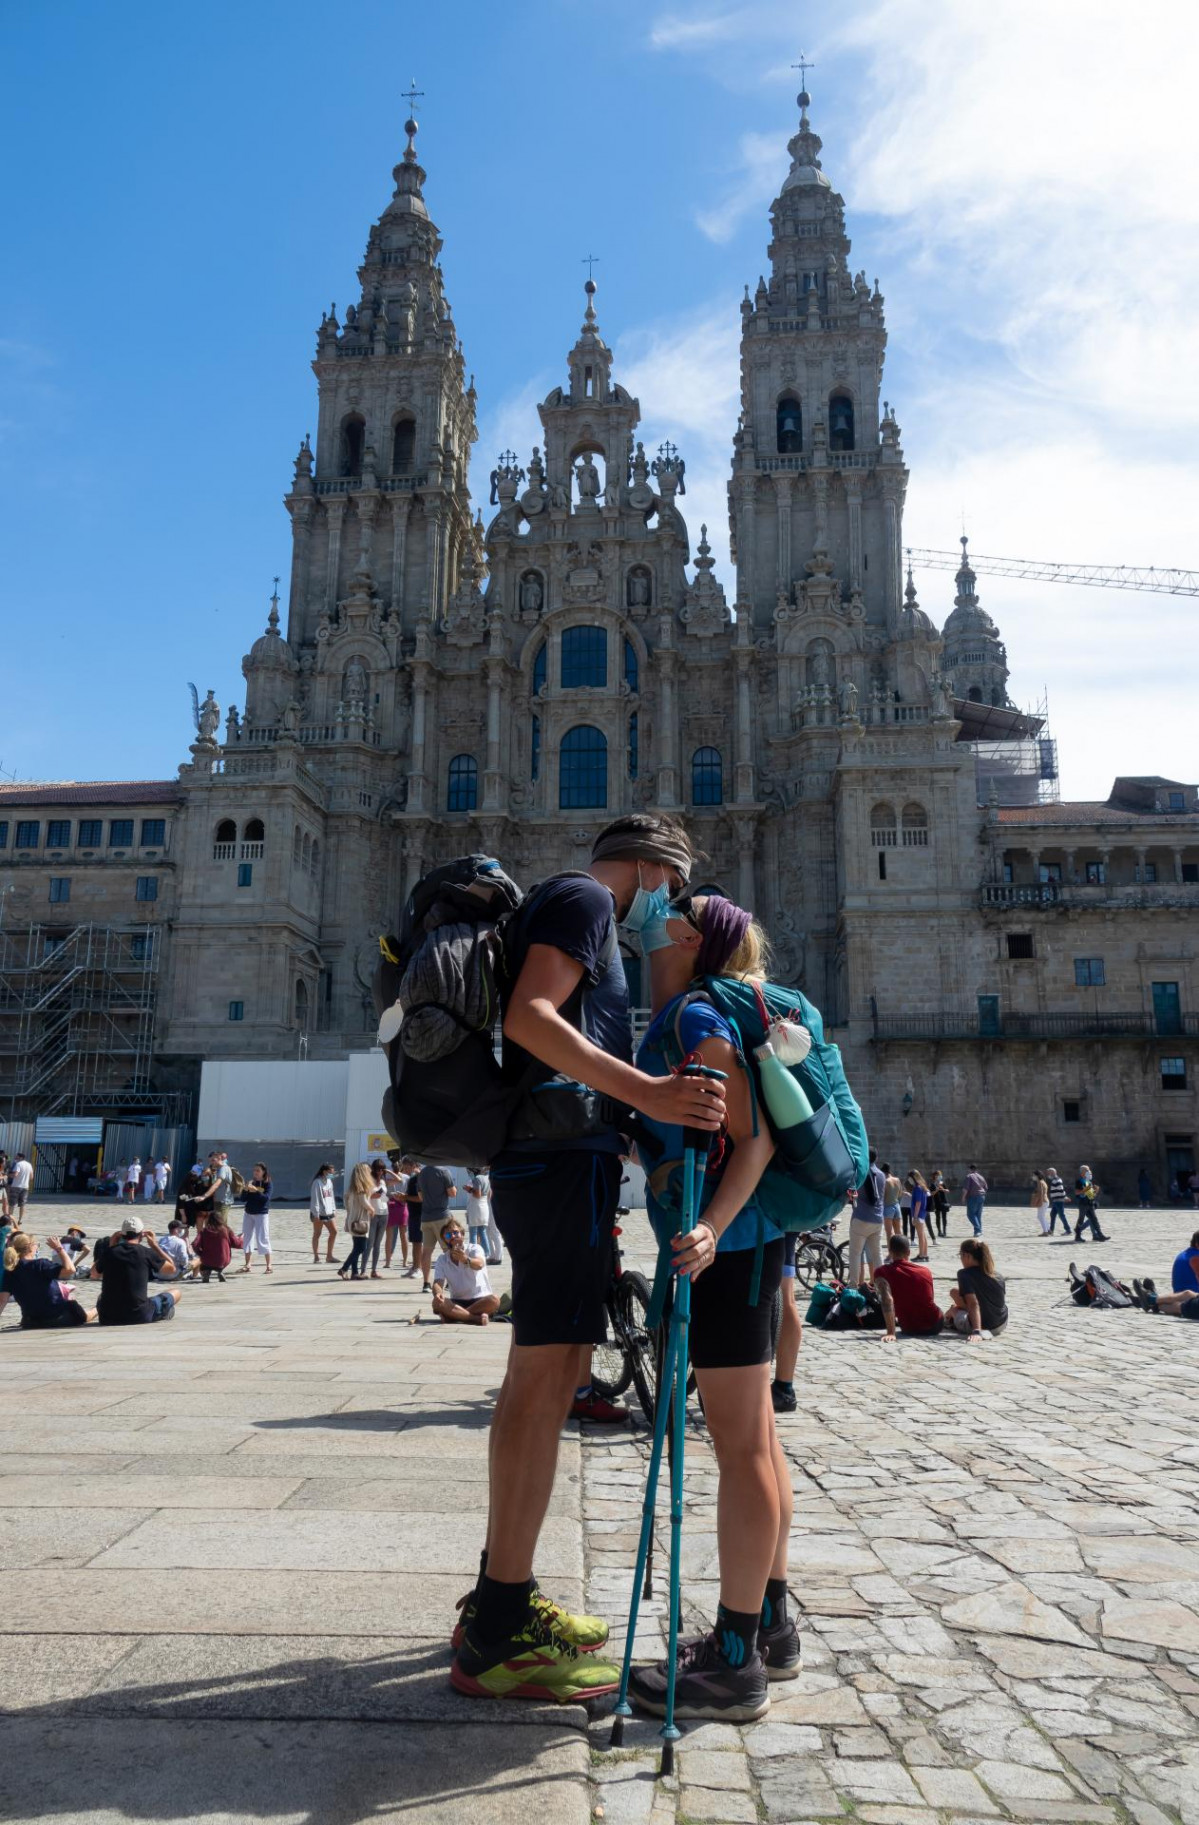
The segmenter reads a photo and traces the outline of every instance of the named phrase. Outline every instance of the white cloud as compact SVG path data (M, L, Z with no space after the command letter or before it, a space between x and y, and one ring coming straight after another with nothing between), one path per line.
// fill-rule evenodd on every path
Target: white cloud
M738 35L745 17L741 10L693 17L685 17L675 14L664 15L651 26L649 41L653 48L661 50L692 50L718 43L724 43Z

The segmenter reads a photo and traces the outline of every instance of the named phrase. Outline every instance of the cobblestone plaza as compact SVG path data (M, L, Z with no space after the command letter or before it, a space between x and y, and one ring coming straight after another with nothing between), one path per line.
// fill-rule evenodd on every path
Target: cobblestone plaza
M974 1349L951 1337L883 1348L877 1335L805 1335L798 1379L800 1412L779 1422L797 1491L791 1574L804 1636L804 1670L758 1725L690 1727L681 1744L678 1781L656 1783L657 1724L636 1722L611 1756L606 1715L469 1701L449 1690L448 1632L483 1538L488 1417L509 1340L504 1327L469 1333L436 1327L407 1280L346 1288L310 1265L305 1212L276 1211L276 1275L184 1288L177 1322L166 1328L21 1335L11 1307L0 1323L0 1388L6 1420L0 1510L6 1569L0 1657L0 1757L4 1818L111 1825L156 1819L289 1825L517 1820L533 1809L554 1825L735 1821L806 1825L850 1817L876 1825L1075 1821L1083 1825L1195 1825L1199 1820L1199 1444L1194 1431L1195 1329L1134 1311L1094 1313L1063 1303L1067 1262L1094 1254L1121 1277L1164 1272L1197 1221L1188 1209L1106 1212L1112 1246L1043 1241L1028 1209L994 1209L986 1223L1014 1316L1004 1338ZM648 1444L644 1430L579 1434L570 1426L537 1573L556 1596L607 1614L621 1642ZM715 1609L714 1468L698 1416L688 1441L683 1624L711 1624ZM28 1225L40 1236L78 1218L95 1240L112 1207L35 1204ZM939 1291L948 1286L964 1221L957 1205L933 1266ZM652 1654L661 1613L651 1604L642 1644ZM633 1257L649 1237L634 1218Z

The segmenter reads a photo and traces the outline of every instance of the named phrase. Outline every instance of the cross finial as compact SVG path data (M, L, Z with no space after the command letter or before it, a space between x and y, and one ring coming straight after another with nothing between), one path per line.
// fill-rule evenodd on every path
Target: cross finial
M593 277L593 268L595 264L600 263L600 257L589 254L582 259L580 263L587 264L589 269L588 276L590 281Z
M278 589L279 577L275 576L273 580L274 587L268 620L268 625L273 629L277 629L279 621L278 606Z
M800 60L796 63L792 64L791 67L797 69L801 72L801 87L806 88L806 74L809 69L817 67L814 63L806 60L806 55L802 50Z
M401 92L406 96L409 103L409 115L414 118L418 111L415 104L418 97L423 98L425 93L416 88L414 76L410 81L409 90Z

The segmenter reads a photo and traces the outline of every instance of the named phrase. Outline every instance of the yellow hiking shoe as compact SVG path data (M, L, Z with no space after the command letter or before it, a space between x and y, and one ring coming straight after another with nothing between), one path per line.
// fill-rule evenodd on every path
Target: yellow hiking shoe
M520 1698L563 1703L580 1702L618 1690L621 1670L614 1665L586 1657L531 1608L523 1625L508 1638L490 1642L479 1641L474 1624L469 1625L450 1671L452 1687L465 1695L484 1698Z
M605 1645L609 1637L609 1625L599 1617L570 1614L544 1595L534 1583L531 1599L532 1608L548 1626L584 1653L592 1653ZM460 1618L451 1635L451 1647L456 1653L476 1616L476 1594L473 1589L456 1606Z

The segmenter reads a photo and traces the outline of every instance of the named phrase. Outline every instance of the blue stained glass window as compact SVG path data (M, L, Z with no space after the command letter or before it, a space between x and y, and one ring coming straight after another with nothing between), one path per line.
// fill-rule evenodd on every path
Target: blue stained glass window
M720 805L723 801L723 771L720 751L710 747L702 747L695 751L692 758L692 803L697 806Z
M594 726L581 725L569 730L562 740L559 759L559 804L561 809L602 808L607 806L607 742L602 732Z
M535 696L545 686L547 677L547 647L543 640L534 659L532 677L532 686Z
M632 780L636 780L638 776L639 758L639 736L638 715L635 711L629 718L628 737L628 777Z
M476 759L469 755L457 755L450 761L448 781L448 810L452 812L473 811L478 805L478 772Z
M626 684L631 692L637 692L639 688L639 665L636 649L631 641L626 637L624 641L624 676Z
M563 631L561 642L561 680L563 688L604 688L607 684L607 630L599 626L576 626Z

